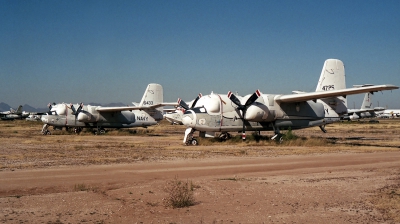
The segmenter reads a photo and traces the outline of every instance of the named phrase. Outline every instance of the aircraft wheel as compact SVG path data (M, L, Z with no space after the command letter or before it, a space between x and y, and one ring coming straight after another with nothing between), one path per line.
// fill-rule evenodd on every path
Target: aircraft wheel
M228 133L221 133L219 136L220 139L225 141L226 140L230 139L231 137L232 136Z
M98 132L101 134L105 134L107 132L103 129L102 129Z
M47 130L43 132L43 135L51 135L51 132Z
M199 144L198 143L197 139L192 139L191 142L191 144L195 146Z

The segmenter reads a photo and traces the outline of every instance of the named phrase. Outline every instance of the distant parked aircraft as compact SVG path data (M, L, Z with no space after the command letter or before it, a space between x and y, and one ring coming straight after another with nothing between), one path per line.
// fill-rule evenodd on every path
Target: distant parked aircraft
M145 127L157 124L159 121L163 119L163 106L177 106L177 103L163 103L163 89L161 85L152 83L148 85L140 103L138 106L116 107L107 107L78 104L72 105L63 104L50 105L50 112L46 115L42 115L41 120L45 123L42 129L42 134L51 134L47 127L52 126L59 128L74 128L76 133L78 133L84 128L93 128L95 133L105 133L105 128L120 128L141 127Z
M0 112L0 118L3 120L10 120L19 119L23 119L29 116L29 113L22 111L22 105L20 105L17 110L15 110L12 108L10 108L10 111Z
M368 92L369 93L365 93L364 99L360 109L348 109L348 113L342 117L345 120L356 120L362 118L369 118L376 117L378 112L383 110L385 109L381 107L377 107L373 108L372 105L372 93ZM372 85L363 85L361 86L355 86L357 87L374 86Z

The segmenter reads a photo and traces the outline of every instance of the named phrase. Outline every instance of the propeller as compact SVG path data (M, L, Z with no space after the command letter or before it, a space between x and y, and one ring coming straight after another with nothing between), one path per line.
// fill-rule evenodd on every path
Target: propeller
M238 106L238 110L242 111L242 117L243 123L242 136L243 142L246 138L245 129L245 114L247 110L248 107L257 100L260 95L261 97L261 92L258 90L256 90L248 99L244 105L242 105L239 99L230 91L229 91L227 95L230 100L235 104Z
M83 105L82 101L79 105L78 109L76 110L72 103L70 105L71 111L72 109L74 116L75 114L75 119L77 118L78 114L82 111Z
M199 94L195 99L193 102L191 107L189 108L188 104L183 101L182 99L178 98L178 104L183 108L186 110L188 110L194 108L194 107L199 99L203 96L202 95L200 92Z

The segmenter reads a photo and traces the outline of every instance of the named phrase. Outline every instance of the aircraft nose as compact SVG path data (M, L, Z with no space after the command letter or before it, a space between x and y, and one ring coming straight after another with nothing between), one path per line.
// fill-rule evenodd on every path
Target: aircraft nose
M189 110L184 113L186 114L183 114L182 118L182 122L185 126L194 128L196 124L196 114L191 110Z
M41 116L41 120L43 123L47 123L48 121L48 115L43 115Z

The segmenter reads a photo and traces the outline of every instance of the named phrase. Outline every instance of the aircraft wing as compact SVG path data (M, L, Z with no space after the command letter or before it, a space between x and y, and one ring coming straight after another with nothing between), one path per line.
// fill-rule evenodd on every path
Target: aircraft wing
M351 113L357 113L355 114L359 113L363 113L368 112L372 113L370 112L374 112L377 110L371 109L348 109L348 113L350 114Z
M306 93L302 93L286 95L280 95L275 97L275 101L285 103L298 102L302 102L310 100L315 100L325 98L342 96L345 97L348 95L359 94L361 93L374 92L385 90L390 90L397 89L400 87L392 85L388 84L389 85L378 85L362 87L342 89L338 90L326 91L314 92Z
M96 111L103 112L115 112L133 110L139 110L154 109L159 107L168 106L176 106L179 104L175 102L176 103L162 103L154 105L146 106L138 106L120 107L102 107L100 106L96 108Z

